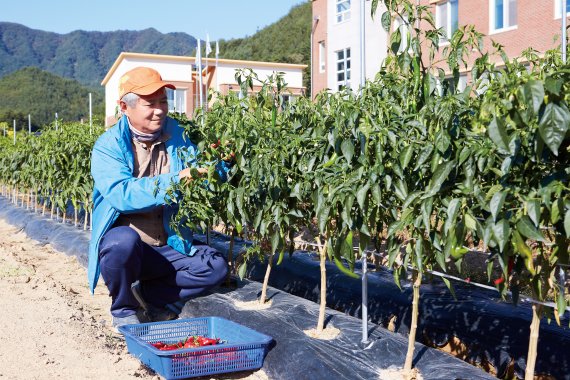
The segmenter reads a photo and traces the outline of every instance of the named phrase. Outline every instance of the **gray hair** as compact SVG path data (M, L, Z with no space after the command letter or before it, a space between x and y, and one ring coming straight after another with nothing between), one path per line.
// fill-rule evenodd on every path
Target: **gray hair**
M136 104L140 96L136 94L131 92L124 95L121 99L121 101L125 102L128 107L132 108L136 107Z

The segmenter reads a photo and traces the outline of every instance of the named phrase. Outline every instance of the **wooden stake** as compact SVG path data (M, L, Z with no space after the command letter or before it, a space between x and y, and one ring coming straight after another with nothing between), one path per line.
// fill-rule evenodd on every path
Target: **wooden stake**
M534 371L536 362L538 341L540 325L540 318L542 310L542 305L532 304L532 319L530 329L529 349L528 350L527 361L525 373L525 380L534 380Z
M325 235L325 241L324 245L321 245L320 237L318 235L316 238L319 250L320 262L320 273L321 277L320 288L320 297L319 314L317 324L317 334L321 334L324 329L324 323L326 307L326 258L328 239Z
M422 274L420 271L414 270L414 275L415 279L413 285L412 315L408 344L408 348L404 368L404 372L409 373L412 369L412 365L414 352L415 338L417 329L419 310L420 289L422 278Z

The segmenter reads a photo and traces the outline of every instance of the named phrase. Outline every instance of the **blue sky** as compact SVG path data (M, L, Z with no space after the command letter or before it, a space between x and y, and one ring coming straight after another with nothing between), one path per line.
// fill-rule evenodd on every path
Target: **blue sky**
M95 31L140 30L152 27L163 33L176 32L183 32L204 40L208 33L210 40L239 38L253 35L256 31L277 21L288 13L293 6L304 3L309 0L157 0L91 0L87 1L51 0L13 0L4 2L0 14L0 21L13 22L35 29L63 34L76 30Z

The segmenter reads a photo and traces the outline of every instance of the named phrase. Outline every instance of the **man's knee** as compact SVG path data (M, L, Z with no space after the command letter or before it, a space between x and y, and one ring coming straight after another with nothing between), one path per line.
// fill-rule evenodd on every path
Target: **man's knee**
M217 252L219 253L212 255L210 262L212 266L212 284L218 284L224 280L228 272L228 265L226 260L221 253Z
M108 259L112 258L113 261L128 261L132 255L136 253L141 246L141 240L139 234L131 228L126 226L118 226L120 227L115 227L110 230L102 237L99 253L102 259L106 257Z

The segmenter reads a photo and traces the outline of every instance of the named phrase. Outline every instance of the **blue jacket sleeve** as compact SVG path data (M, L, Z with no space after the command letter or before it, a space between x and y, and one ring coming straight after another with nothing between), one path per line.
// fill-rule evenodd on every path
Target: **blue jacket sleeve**
M170 184L179 182L178 173L167 173L152 177L135 178L132 174L132 165L127 158L128 153L121 149L116 140L108 138L97 141L92 152L92 163L91 170L95 186L101 194L110 204L114 208L121 213L138 212L143 212L166 203L166 191Z

